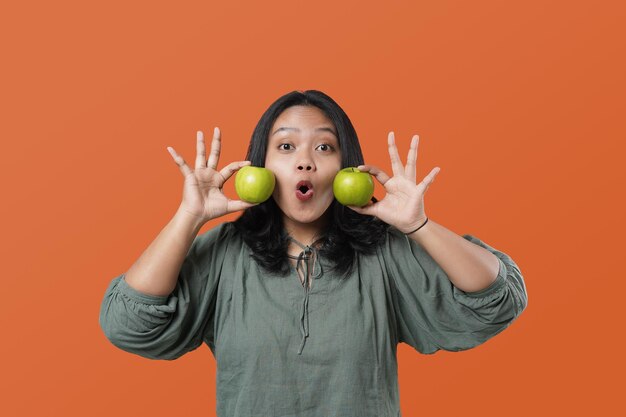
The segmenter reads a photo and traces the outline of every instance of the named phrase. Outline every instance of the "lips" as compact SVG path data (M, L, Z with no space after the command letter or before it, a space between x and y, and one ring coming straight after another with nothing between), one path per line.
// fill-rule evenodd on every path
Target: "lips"
M309 181L304 180L297 182L296 189L295 193L297 198L301 201L306 201L312 198L314 193L313 184Z

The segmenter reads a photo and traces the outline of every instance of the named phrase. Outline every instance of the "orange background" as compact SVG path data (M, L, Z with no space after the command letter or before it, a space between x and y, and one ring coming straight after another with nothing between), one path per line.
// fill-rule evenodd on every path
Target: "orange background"
M442 416L617 415L623 412L623 273L625 111L625 9L622 1L409 1L404 2L322 1L287 1L268 2L129 2L40 1L4 3L0 12L2 179L2 265L0 414L4 416L212 416L215 409L215 361L206 344L176 361L153 361L121 351L107 341L97 322L100 304L109 281L128 269L172 217L182 197L183 177L165 147L172 146L191 164L195 156L195 132L202 129L209 140L214 125L224 132L220 167L244 157L254 125L271 102L291 90L320 89L335 99L346 110L359 134L366 161L391 172L386 145L387 133L393 129L404 162L412 134L420 134L417 174L421 179L436 165L442 169L424 198L427 215L458 234L470 233L512 256L523 272L529 294L529 307L507 330L473 350L421 355L403 343L398 348L401 404L403 416L436 415ZM236 199L231 179L224 192ZM375 196L382 199L385 190L377 182ZM218 224L213 220L200 233ZM218 221L234 220L236 213Z

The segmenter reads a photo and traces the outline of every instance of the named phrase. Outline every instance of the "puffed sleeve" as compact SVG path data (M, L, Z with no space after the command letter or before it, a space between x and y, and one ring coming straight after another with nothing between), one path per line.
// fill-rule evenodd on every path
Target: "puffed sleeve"
M195 238L182 264L175 290L168 296L157 296L139 292L126 283L124 274L114 278L107 287L100 309L99 323L107 339L119 349L151 359L173 360L199 347L207 334L207 330L214 315L216 290L218 286L228 235L229 223L223 223Z
M472 235L466 234L463 238L488 250L498 257L500 267L497 278L489 287L477 292L464 292L453 285L444 271L422 246L391 226L387 235L388 237L382 251L392 288L392 295L397 325L398 342L405 342L422 354L432 354L439 350L460 351L476 347L504 330L519 316L526 307L528 301L525 284L520 269L508 255L493 248Z

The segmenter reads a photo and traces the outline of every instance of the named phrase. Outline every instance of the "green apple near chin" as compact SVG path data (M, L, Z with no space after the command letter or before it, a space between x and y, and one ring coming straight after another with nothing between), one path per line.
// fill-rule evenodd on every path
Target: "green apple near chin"
M371 175L365 171L361 171L354 167L347 167L339 171L336 175L333 182L333 192L336 199L343 205L350 205L362 207L370 201L374 191L374 182Z
M235 189L237 194L241 200L252 203L261 203L267 200L272 195L275 185L275 177L273 172L267 168L248 165L241 168L237 171L235 178Z

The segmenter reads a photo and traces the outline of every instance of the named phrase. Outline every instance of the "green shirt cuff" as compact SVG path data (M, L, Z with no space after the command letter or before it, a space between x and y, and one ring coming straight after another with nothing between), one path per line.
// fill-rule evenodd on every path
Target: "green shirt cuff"
M484 289L477 291L473 292L469 292L463 291L454 286L455 292L456 292L469 297L481 298L490 296L505 287L506 283L506 279L507 271L506 266L502 260L498 256L499 264L499 271L496 279L491 285Z
M126 283L124 273L119 279L117 287L117 290L129 298L135 301L146 304L157 305L165 305L169 296L160 296L143 293L135 289Z

